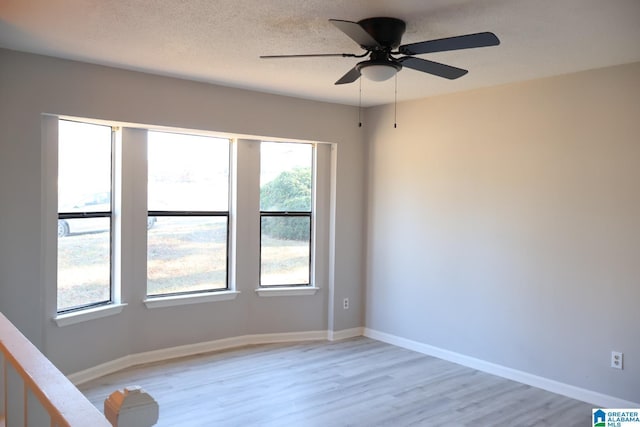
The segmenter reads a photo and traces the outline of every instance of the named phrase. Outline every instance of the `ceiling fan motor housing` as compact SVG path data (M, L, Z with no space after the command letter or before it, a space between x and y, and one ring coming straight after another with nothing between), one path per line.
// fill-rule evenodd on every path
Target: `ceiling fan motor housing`
M358 63L355 68L361 72L363 68L379 65L380 66L385 66L394 68L396 72L402 70L402 64L398 61L390 56L388 51L372 51L369 59Z
M401 40L406 28L405 22L397 18L379 17L374 18L369 18L359 21L358 24L377 41L383 48L387 48L389 50L394 49L400 46ZM377 47L367 47L373 50Z

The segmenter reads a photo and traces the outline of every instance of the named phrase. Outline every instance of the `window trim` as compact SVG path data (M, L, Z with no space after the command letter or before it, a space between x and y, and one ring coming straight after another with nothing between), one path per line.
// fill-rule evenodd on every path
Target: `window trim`
M148 309L160 308L201 303L223 301L228 301L235 300L241 292L239 291L227 289L219 289L221 290L201 291L185 293L177 293L144 298L143 302Z
M293 287L289 286L265 286L255 289L255 292L261 297L269 297L292 296L308 296L315 295L321 288L316 286L310 285L308 286L297 286Z
M100 305L62 313L58 313L53 319L58 327L62 327L100 318L112 316L120 314L128 304L126 303L109 303Z

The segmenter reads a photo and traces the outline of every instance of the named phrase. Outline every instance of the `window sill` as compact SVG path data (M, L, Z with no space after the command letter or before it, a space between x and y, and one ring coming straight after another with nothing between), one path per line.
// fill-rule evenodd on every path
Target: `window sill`
M298 296L315 295L320 288L316 287L308 286L302 286L298 287L269 287L259 288L254 291L261 297L288 296Z
M60 314L54 317L53 319L56 323L58 327L62 327L100 318L117 315L121 313L127 304L125 303L121 303L117 304L110 304L69 313Z
M145 299L144 303L148 309L167 307L192 304L211 302L235 300L240 292L238 291L221 291L219 292L211 292L194 294L150 297Z

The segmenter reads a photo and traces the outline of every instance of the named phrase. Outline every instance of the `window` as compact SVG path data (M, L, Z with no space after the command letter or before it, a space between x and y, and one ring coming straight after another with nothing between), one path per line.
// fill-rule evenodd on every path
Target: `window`
M58 237L57 274L57 312L62 313L112 302L112 201L112 166L113 140L111 127L65 120L59 120L58 145L58 216L57 233Z
M312 232L312 188L314 147L310 144L290 143L262 142L260 152L260 287L277 286L306 286L311 284Z
M56 310L55 322L60 326L120 313L132 298L141 298L147 308L233 300L244 290L252 289L260 296L314 295L330 279L332 145L320 143L294 142L269 142L240 138L235 141L203 131L185 133L145 129L142 125L98 124L90 119L60 118L49 116L43 118L43 186L47 192L43 221L47 295L47 309ZM57 237L53 237L54 215L57 222Z
M230 140L220 138L153 131L148 133L147 151L148 167L147 274L147 295L151 297L211 291L228 289L229 191Z

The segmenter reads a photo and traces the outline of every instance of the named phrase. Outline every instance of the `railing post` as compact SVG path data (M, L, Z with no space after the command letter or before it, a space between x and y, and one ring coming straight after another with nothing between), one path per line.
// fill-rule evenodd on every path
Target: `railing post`
M159 416L159 407L156 401L146 392L139 386L126 387L123 391L118 390L112 393L104 402L104 412L105 416L114 427L151 427L157 423Z

